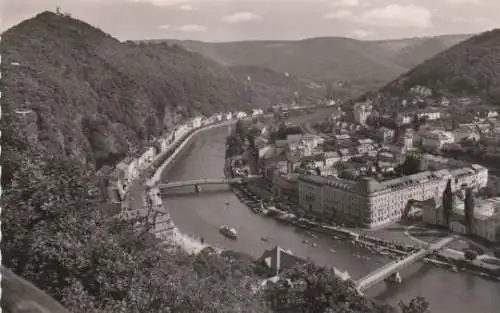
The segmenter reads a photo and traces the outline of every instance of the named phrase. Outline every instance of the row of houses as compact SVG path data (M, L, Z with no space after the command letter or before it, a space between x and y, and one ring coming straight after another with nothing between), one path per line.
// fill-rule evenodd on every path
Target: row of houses
M164 154L181 141L193 131L202 127L228 120L243 118L247 118L247 113L243 112L216 113L209 117L201 116L197 116L178 126L163 136L153 141L153 145L144 149L140 155L130 156L121 161L116 167L112 175L115 181L112 185L116 187L116 191L120 200L124 195L131 182L138 178L141 172L150 166L159 156ZM262 109L254 109L251 116L258 116L264 113Z
M144 149L140 154L133 156L129 156L116 165L113 175L115 181L112 185L116 187L120 200L124 195L131 182L138 178L141 172L147 168L161 155L165 153L182 140L191 132L203 126L222 121L226 115L220 113L219 114L215 114L207 118L202 116L195 117L183 124L178 126L163 136L153 141L153 145Z

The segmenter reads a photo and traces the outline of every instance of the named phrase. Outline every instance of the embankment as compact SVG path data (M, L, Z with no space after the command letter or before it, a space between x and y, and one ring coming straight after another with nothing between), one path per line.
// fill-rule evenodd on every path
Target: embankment
M175 149L156 169L151 178L146 181L146 185L151 187L151 191L146 196L150 197L155 206L161 206L165 214L169 215L168 208L163 205L159 189L155 186L160 182L163 172L169 169L174 164L177 157L183 153L185 149L189 148L196 136L208 130L233 124L236 121L229 121L224 123L207 126L194 131L183 140L179 144ZM203 244L198 240L187 235L181 233L172 221L172 227L168 230L154 230L155 234L161 238L170 237L170 240L181 247L187 252L196 254L208 246L207 244ZM168 232L168 234L162 233L163 232ZM170 217L167 218L171 221Z

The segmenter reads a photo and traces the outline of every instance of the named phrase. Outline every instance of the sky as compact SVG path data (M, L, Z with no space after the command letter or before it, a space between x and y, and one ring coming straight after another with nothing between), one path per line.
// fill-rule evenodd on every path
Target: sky
M0 6L2 31L44 10L55 11L57 6L71 15L103 30L121 40L158 39L174 38L215 42L220 41L264 40L295 40L313 37L348 37L366 40L404 38L451 34L464 34L477 33L495 28L500 28L500 0L2 0Z

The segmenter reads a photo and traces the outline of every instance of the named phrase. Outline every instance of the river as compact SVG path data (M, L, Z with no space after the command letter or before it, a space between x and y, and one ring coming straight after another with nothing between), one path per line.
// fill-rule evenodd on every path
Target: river
M371 255L368 251L345 242L336 241L325 236L312 238L306 233L287 225L280 224L273 220L254 214L231 193L228 188L219 186L207 188L197 195L189 189L179 191L166 197L163 201L170 211L173 220L181 232L196 237L204 237L206 242L219 247L247 253L259 257L264 251L277 245L285 249L290 249L297 256L311 259L319 265L333 266L342 271L347 270L353 279L362 277L388 261L384 257ZM402 271L403 284L396 285L380 284L367 291L367 295L394 305L401 300L406 301L417 296L423 296L430 301L432 313L498 313L500 306L500 284L463 273L457 274L423 263L417 263ZM226 126L204 132L197 136L190 147L185 150L162 179L172 181L205 178L223 177L224 153L225 138L228 132ZM238 240L233 241L224 237L218 232L218 228L222 223L238 229ZM303 243L304 239L316 243L316 247ZM267 242L262 241L260 237L269 237Z

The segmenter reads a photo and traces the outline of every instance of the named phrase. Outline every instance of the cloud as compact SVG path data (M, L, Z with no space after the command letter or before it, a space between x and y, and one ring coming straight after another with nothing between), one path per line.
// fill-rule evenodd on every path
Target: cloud
M166 25L162 25L158 26L158 28L163 29L170 29L171 27L171 25L165 24Z
M365 38L374 34L374 32L366 30L360 29L359 30L355 30L349 33L350 36L357 38L361 38L361 39Z
M189 11L195 10L195 9L192 5L188 4L183 4L185 5L181 5L179 8L180 10Z
M150 3L157 6L170 6L183 4L187 2L189 2L189 0L131 0L129 1L135 2Z
M343 9L330 13L325 14L325 18L330 19L348 19L353 17L353 15L352 11L346 9Z
M223 21L227 23L233 23L248 22L258 20L262 18L258 15L254 13L250 12L238 12L233 14L229 15L223 17L222 20Z
M445 0L448 4L455 5L464 5L468 4L475 5L481 4L481 1L479 0Z
M176 28L178 31L185 32L202 32L206 31L207 27L202 25L196 24L189 24L181 26L180 26Z
M381 8L376 8L363 13L359 17L359 22L370 25L377 26L400 28L412 27L413 28L429 28L432 24L432 15L431 11L423 7L412 5L403 5L391 4Z
M455 23L465 24L474 25L482 27L489 27L493 28L495 25L497 21L494 19L482 17L453 17L449 20Z
M330 6L335 7L356 7L360 5L360 1L358 0L339 0L330 3Z

